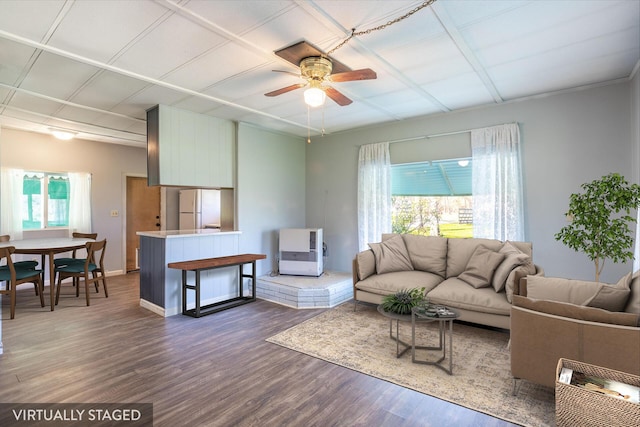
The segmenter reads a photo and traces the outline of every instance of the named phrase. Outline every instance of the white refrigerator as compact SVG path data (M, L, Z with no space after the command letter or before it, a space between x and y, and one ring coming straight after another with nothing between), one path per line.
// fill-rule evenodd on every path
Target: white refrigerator
M179 230L188 230L208 228L220 228L220 190L190 189L192 190L181 190L179 197Z

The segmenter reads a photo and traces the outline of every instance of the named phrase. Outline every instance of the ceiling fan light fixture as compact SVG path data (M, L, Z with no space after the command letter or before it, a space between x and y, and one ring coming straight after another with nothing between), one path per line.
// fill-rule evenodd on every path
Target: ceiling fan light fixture
M320 87L320 83L316 81L312 81L310 87L304 91L304 99L306 104L311 107L318 107L323 105L326 99L326 94L324 90Z

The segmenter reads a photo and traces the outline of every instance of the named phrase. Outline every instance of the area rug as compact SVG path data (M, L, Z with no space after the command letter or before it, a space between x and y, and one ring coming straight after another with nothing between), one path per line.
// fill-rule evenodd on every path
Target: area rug
M349 302L327 311L268 339L267 341L380 379L523 426L546 427L555 425L554 390L519 380L519 389L516 396L512 395L513 385L510 369L509 336L506 332L482 328L455 322L453 328L453 376L436 367L411 363L411 349L401 357L396 359L396 345L389 335L389 320L378 313L374 307L359 304L357 312L353 312L353 304ZM437 322L420 324L416 329L416 344L429 346L438 344L438 333ZM411 324L400 322L400 338L411 343ZM435 355L422 351L416 357L425 359Z

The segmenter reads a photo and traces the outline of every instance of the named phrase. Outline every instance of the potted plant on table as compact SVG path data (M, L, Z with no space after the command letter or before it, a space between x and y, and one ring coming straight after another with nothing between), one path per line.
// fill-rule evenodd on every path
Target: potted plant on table
M582 184L583 193L570 194L569 210L566 215L570 222L556 234L555 238L576 251L583 251L595 264L595 281L598 282L606 259L610 258L614 263L625 262L633 259L633 237L630 225L638 221L631 214L632 210L640 208L640 184L629 184L619 173L612 173L590 183Z
M386 312L390 312L402 315L406 315L411 314L411 309L414 307L419 305L425 301L425 287L421 288L415 288L402 290L384 297L382 303L382 307Z

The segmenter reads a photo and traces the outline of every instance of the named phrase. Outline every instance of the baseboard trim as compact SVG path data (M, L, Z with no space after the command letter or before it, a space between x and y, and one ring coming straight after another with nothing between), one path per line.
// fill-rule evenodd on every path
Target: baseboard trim
M153 312L163 317L167 317L167 315L165 309L157 305L143 299L140 299L140 305L141 307Z

